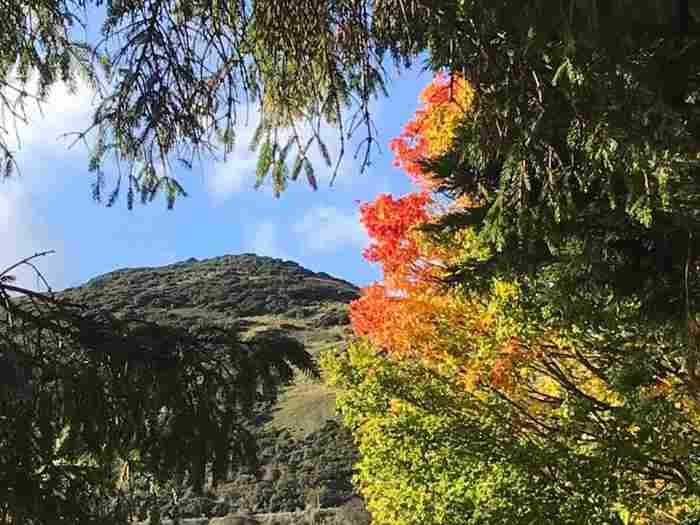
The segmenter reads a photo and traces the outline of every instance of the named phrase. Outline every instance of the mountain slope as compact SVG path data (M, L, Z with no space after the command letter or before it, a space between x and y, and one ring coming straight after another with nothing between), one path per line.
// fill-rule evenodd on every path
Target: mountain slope
M69 301L106 308L118 316L143 319L183 327L204 323L239 328L244 337L269 328L281 329L305 344L308 351L316 356L324 348L340 343L348 336L347 304L360 294L353 284L324 273L315 273L294 262L249 254L221 256L200 261L193 259L161 267L121 269L94 278L81 286L64 290L61 295ZM272 424L299 437L319 429L325 420L333 415L334 395L318 381L302 377L285 391L274 413Z

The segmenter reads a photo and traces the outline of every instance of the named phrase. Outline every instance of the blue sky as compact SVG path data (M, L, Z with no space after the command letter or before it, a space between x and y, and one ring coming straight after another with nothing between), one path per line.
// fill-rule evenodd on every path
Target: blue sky
M276 200L268 186L254 191L255 155L247 150L253 126L238 131L237 148L225 163L208 161L190 171L183 169L176 175L190 195L177 201L173 211L166 210L162 198L128 212L124 200L110 209L92 202L90 190L92 175L87 172L87 150L79 144L68 150L68 141L58 138L61 133L82 130L90 117L93 96L85 87L73 96L62 85L54 88L41 114L33 109L30 124L18 126L21 147L17 155L22 175L0 183L0 268L6 267L21 258L43 250L55 249L57 254L43 258L38 264L55 290L77 285L99 274L125 267L160 266L193 257L200 259L228 254L253 253L293 260L314 271L324 271L362 286L381 277L378 268L369 265L360 255L368 240L358 220L358 201L368 201L381 192L400 194L413 190L406 175L392 165L393 156L387 145L416 110L418 93L431 77L417 68L390 82L390 96L374 103L374 116L383 153L374 155L372 166L360 175L358 162L347 154L334 187L329 187L330 173L317 158L315 165L320 179L317 193L301 178ZM26 271L18 273L21 284L35 289L39 283ZM334 151L332 133L329 133L329 148Z

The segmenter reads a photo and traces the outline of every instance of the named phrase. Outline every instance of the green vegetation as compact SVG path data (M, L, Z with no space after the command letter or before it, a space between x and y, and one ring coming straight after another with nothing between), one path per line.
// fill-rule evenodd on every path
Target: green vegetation
M123 269L94 278L82 286L62 291L62 296L73 302L102 306L120 316L133 316L184 329L202 324L233 328L239 331L243 339L274 330L280 331L304 345L305 350L316 358L323 349L336 346L348 336L347 303L358 296L357 289L350 283L322 274L313 273L292 262L251 255L236 255L219 257L201 261L193 260L157 268ZM284 389L276 409L272 413L271 423L275 428L288 429L300 437L319 428L334 412L334 398L321 381L297 373L293 386Z
M226 496L242 506L238 510L261 512L273 512L288 511L310 507L338 507L355 492L351 480L354 464L358 457L350 433L335 420L327 420L320 429L308 434L303 439L296 439L287 431L275 430L262 432L259 439L260 455L260 464L254 477L244 468L239 473L238 477L216 489L217 494Z
M190 165L197 154L231 150L241 104L252 102L262 109L262 120L250 147L258 151L257 184L270 177L277 195L303 172L313 188L318 184L307 148L318 147L329 169L336 170L320 137L321 125L335 125L342 148L356 129L367 131L360 154L366 167L374 141L368 101L385 89L384 64L408 65L420 55L438 76L425 93L425 105L391 147L423 192L396 200L386 195L363 207L363 220L374 240L367 258L384 266L385 282L368 288L350 310L355 330L364 336L347 351L322 358L329 380L339 391L338 405L361 450L358 483L378 524L691 524L700 521L700 278L700 153L700 6L690 1L503 0L495 1L343 0L335 2L140 0L127 3L108 1L100 45L76 43L70 26L77 11L91 3L13 0L0 23L0 107L21 112L32 73L39 77L40 99L59 78L73 83L77 70L102 90L92 128L78 138L91 140L95 198L113 204L124 188L128 207L164 192L169 207L185 190L171 175L171 161ZM281 326L320 350L344 334L332 326L358 292L350 285L283 263L246 257L166 269L119 272L65 297L84 302L109 300L117 317L78 314L38 295L23 303L10 301L12 286L0 281L5 309L2 356L9 381L0 393L4 402L3 473L19 481L2 510L16 521L60 515L65 523L88 511L97 519L114 461L124 459L163 482L186 471L188 484L201 489L209 466L216 481L243 453L232 445L238 426L292 377L292 364L314 368L298 343L281 337ZM295 467L249 493L252 506L279 509L308 496L305 490L323 477L322 467L286 453L270 455ZM311 381L287 393L278 416L283 423L317 406L333 397ZM111 154L131 168L107 188L103 165ZM9 174L14 160L2 131L0 147ZM261 326L260 316L280 316L279 327ZM157 426L163 404L174 425ZM146 312L157 325L129 321ZM145 351L126 356L116 351L137 346ZM46 500L29 502L23 494L45 494ZM26 518L38 505L47 515ZM211 429L213 440L195 429ZM234 265L246 265L246 279Z
M319 423L335 417L335 393L327 387L320 381L298 377L292 386L284 390L273 410L271 425L276 428L288 429L294 436L302 437L317 429Z
M316 371L313 356L303 349L307 336L320 346L336 340L342 328L328 323L328 315L337 316L343 301L356 296L353 285L308 271L293 263L244 255L153 268L116 271L52 297L15 288L8 279L1 282L4 309L0 327L2 450L0 517L13 523L123 523L127 516L198 516L206 512L224 513L239 508L241 501L212 497L212 489L270 462L287 472L284 497L281 482L272 486L253 485L245 494L260 494L256 510L290 510L304 508L309 487L325 488L321 500L334 502L350 491L352 448L349 442L342 446L341 428L323 422L331 415L333 399L313 375ZM279 422L272 407L282 388L294 380L300 381L300 395L288 386L281 421L303 427L310 437L298 442L288 433L274 428ZM335 440L332 448L321 450L328 440ZM293 415L303 413L305 418L295 422ZM288 457L295 448L302 454Z
M587 98L578 115L604 113L607 124L618 122L628 131L614 138L621 142L651 133L680 145L687 139L673 132L674 111L690 117L687 129L696 129L690 97L698 69L697 49L699 6L686 0L635 2L631 0L524 0L423 2L418 0L344 0L336 3L305 0L288 5L273 0L228 2L224 6L213 0L139 0L134 2L69 0L9 1L0 30L5 37L0 48L0 103L3 113L22 120L27 103L43 99L54 82L66 81L73 86L80 75L96 88L99 103L90 128L75 135L90 144L94 197L112 205L123 190L130 208L137 198L147 203L162 192L169 206L186 191L172 173L172 164L191 166L197 156L231 152L238 128L246 123L248 103L260 108L262 119L251 146L259 152L258 184L270 177L277 195L302 174L314 188L318 181L308 157L310 148L318 148L334 176L338 169L320 136L322 126L335 126L341 152L356 150L349 137L362 133L357 155L367 167L375 142L370 100L387 89L387 64L401 70L426 53L431 70L461 71L478 85L493 89L493 101L504 95L494 78L507 78L529 90L547 89L553 79L580 86L577 92ZM566 118L554 110L564 108L570 100L563 91L561 97L537 97L537 108L509 113L514 129L527 130L536 122L554 136ZM76 27L99 6L105 11L99 42L82 42ZM130 167L108 185L103 161L114 156ZM6 130L0 134L0 148L8 174L15 162ZM30 86L36 81L39 88L36 96ZM540 148L536 140L530 149Z
M649 2L646 9L624 11L625 2L608 3L604 14L593 2L499 2L477 13L477 2L451 3L453 17L432 28L431 68L452 74L436 78L421 95L424 105L392 145L398 160L424 192L395 200L385 195L363 207L363 222L374 239L366 257L383 265L385 282L367 288L351 309L354 328L367 339L323 363L339 392L339 406L360 445L359 484L377 523L390 525L489 523L647 524L696 523L700 515L700 442L698 264L698 111L697 56L688 55L699 43L695 20L687 10L673 26L670 11Z
M327 420L321 428L297 441L288 431L257 429L253 431L258 450L256 467L242 466L232 471L226 481L208 489L200 494L195 494L187 483L178 482L174 479L158 485L158 492L150 490L146 477L134 477L129 495L139 518L143 520L151 509L156 508L163 519L194 518L241 513L260 514L275 514L312 509L342 507L354 490L351 481L354 463L357 459L357 452L348 431L332 420Z

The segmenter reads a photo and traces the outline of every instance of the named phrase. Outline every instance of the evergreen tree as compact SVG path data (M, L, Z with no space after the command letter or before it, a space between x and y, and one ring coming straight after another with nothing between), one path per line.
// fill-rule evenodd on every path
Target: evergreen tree
M183 482L200 494L207 484L224 481L234 466L255 463L255 443L250 432L258 403L275 399L279 387L290 382L296 368L315 374L314 361L299 342L278 332L263 332L248 340L241 340L233 330L203 325L181 329L134 319L117 318L98 308L71 304L51 294L37 293L16 286L3 279L0 283L0 458L0 518L4 523L25 524L125 523L133 517L131 485L144 480L152 491L173 482Z
M325 124L336 126L341 158L349 135L364 129L363 150L354 152L368 165L374 137L369 106L370 98L385 89L386 64L403 68L427 52L431 69L461 70L478 86L495 90L494 79L507 77L538 110L520 125L520 116L511 111L508 118L524 133L535 123L553 133L560 129L559 108L573 105L571 90L556 89L554 98L543 98L542 90L555 77L560 84L584 78L591 80L577 89L576 112L581 117L607 109L609 121L644 118L652 123L633 132L656 141L661 135L681 147L688 137L674 135L666 110L685 117L690 135L696 127L691 96L698 71L697 32L698 8L694 2L657 0L641 4L628 0L599 3L594 0L507 0L495 1L345 0L337 2L306 0L289 4L274 1L162 0L114 1L8 0L0 27L0 104L8 127L12 118L23 118L25 105L32 99L31 81L38 80L38 99L44 99L51 85L60 80L74 86L79 74L97 89L99 103L91 127L75 137L87 140L91 148L90 169L95 173L94 196L112 205L121 189L125 189L129 207L138 196L146 202L162 191L170 207L184 189L172 176L171 164L180 161L188 167L198 155L230 151L238 128L246 122L246 105L258 105L262 118L253 146L259 151L258 183L271 176L277 193L303 172L314 187L317 179L308 158L309 147L319 147L331 170L337 171L319 134ZM105 188L104 161L111 156L126 161L130 168ZM77 35L81 23L102 17L100 41L82 42ZM0 136L6 175L14 168L7 127ZM626 98L638 86L637 95Z

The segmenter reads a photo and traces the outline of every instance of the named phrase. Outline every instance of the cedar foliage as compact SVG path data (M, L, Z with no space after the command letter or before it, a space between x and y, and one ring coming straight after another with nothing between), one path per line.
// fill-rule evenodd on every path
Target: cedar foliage
M0 388L0 444L2 448L0 516L14 523L124 523L133 516L129 495L130 479L147 479L151 490L174 480L186 483L200 493L208 482L221 483L236 466L255 461L255 444L250 431L257 403L275 398L279 387L291 381L295 368L315 374L314 361L299 342L277 331L267 331L242 342L234 330L204 325L182 329L129 318L117 318L106 311L70 303L52 296L23 289L4 281L0 282L0 356L3 378Z
M502 0L498 1L346 0L335 2L307 0L290 4L273 1L163 0L106 1L7 0L0 28L0 102L7 127L14 118L23 120L27 103L44 99L48 89L59 79L73 85L80 74L96 88L98 97L92 125L75 136L90 145L94 196L112 205L122 190L130 208L138 198L146 203L162 192L169 207L186 191L174 175L175 164L190 166L199 156L231 151L239 127L247 122L247 105L260 109L261 122L252 145L259 151L258 185L270 176L276 194L303 173L314 188L319 180L307 154L316 146L335 176L337 168L320 133L325 126L335 127L340 157L351 152L367 167L376 137L369 102L387 88L387 64L400 70L426 55L431 69L459 72L478 90L487 90L514 110L494 115L481 130L483 138L502 137L483 152L504 161L534 135L531 150L546 156L548 165L570 162L559 149L574 114L581 130L569 139L584 143L589 137L596 149L612 148L611 140L628 143L620 160L628 163L646 143L676 144L663 164L693 146L697 128L695 105L699 8L692 2L655 0L641 4L628 0L601 3L593 0ZM99 41L82 42L77 36L80 24L104 8ZM10 129L3 128L0 145L7 174L13 167L13 152L8 142ZM104 161L114 157L127 167L112 179L105 171ZM350 151L350 137L360 133L362 138L356 151ZM559 207L562 192L544 191ZM39 82L36 98L29 87L34 78ZM565 189L572 174L556 187Z

